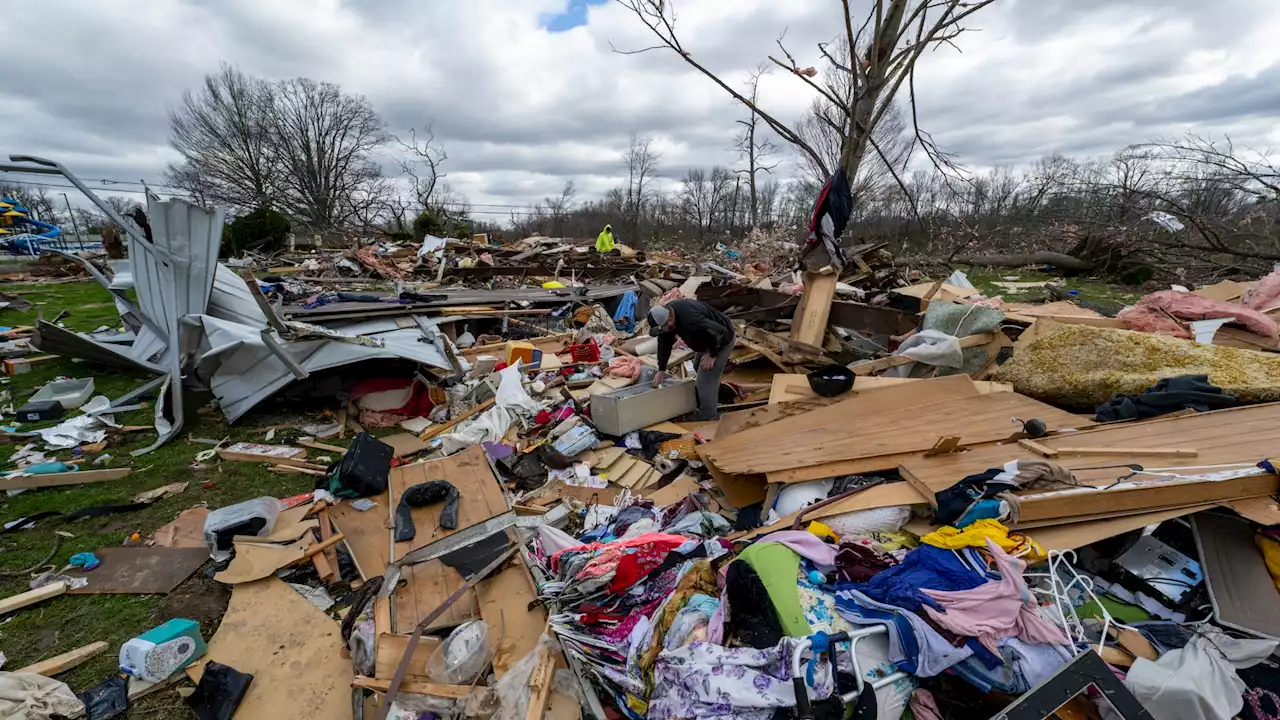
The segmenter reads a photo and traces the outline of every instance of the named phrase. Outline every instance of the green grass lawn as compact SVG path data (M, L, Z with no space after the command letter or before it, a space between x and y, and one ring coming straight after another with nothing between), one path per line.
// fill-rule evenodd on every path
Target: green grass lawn
M133 458L129 451L152 444L155 431L138 431L110 441L106 450L113 458L104 467L132 467L132 475L110 482L29 491L9 497L0 492L0 523L47 510L67 511L93 506L130 503L135 494L174 482L191 481L184 493L158 501L144 510L69 523L56 519L42 521L33 529L0 535L0 572L24 569L39 561L51 548L55 529L74 534L51 563L60 569L72 553L119 545L135 530L144 538L188 508L202 503L213 509L263 495L285 497L309 490L315 485L311 476L273 474L257 464L214 461L193 469L194 454L211 446L188 441L192 437L265 442L262 426L317 421L316 415L254 413L231 428L219 412L204 412L194 424L188 422L180 437L148 454ZM99 640L109 642L108 651L58 678L80 693L117 671L119 645L184 610L180 599L221 594L225 605L226 590L198 573L172 596L106 595L62 596L34 605L0 619L0 649L7 657L5 669L12 670ZM36 305L27 313L0 309L0 326L33 325L39 310L48 321L64 309L70 312L61 322L69 329L83 331L120 324L111 295L92 281L49 285L0 285L0 292L19 295ZM10 391L16 409L39 387L58 376L95 377L96 393L115 398L149 380L148 375L61 358L37 365L0 386ZM128 718L190 718L190 713L171 689L141 700ZM0 576L0 598L28 590L26 576ZM151 425L152 408L115 416L123 425ZM24 443L20 437L0 454L5 470L12 468L7 458ZM201 617L206 640L216 628L216 617ZM280 431L275 442L301 433ZM73 454L65 450L57 459L70 459ZM21 425L21 432L38 426Z
M1082 277L1062 277L1010 268L964 267L964 271L975 287L988 297L1002 296L1008 302L1045 302L1044 291L1034 288L1012 293L996 285L997 282L1039 282L1052 281L1059 282L1064 289L1079 291L1079 298L1103 304L1129 305L1149 292L1130 286L1109 284Z

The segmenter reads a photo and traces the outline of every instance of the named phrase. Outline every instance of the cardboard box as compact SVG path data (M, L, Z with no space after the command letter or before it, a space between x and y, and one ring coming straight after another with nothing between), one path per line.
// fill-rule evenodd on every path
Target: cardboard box
M594 396L591 401L592 420L598 429L605 434L620 437L630 432L697 410L696 385L694 379L672 382L655 389L649 384L632 385L609 393Z

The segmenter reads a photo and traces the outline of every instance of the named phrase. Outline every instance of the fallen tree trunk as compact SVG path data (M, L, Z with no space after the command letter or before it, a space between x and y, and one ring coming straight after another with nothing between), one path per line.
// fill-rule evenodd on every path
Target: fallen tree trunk
M957 263L979 266L1010 267L1020 267L1028 265L1049 265L1071 272L1086 272L1093 269L1092 262L1061 253L1049 251L1039 251L1034 253L1017 255L963 256L955 258Z

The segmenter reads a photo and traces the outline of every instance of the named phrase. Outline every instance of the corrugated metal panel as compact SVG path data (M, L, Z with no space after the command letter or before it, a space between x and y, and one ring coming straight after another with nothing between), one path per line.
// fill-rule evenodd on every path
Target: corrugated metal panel
M267 318L251 294L250 290L243 279L233 270L219 263L216 268L213 286L206 314L214 317L257 327L266 326Z
M206 378L226 417L232 422L295 380L294 374L263 343L258 329L206 316L200 319L206 336L205 350L199 361L201 378ZM421 332L418 328L402 329L395 326L394 320L374 320L357 324L361 334L373 334L385 343L383 348L374 348L335 340L298 341L286 343L285 349L296 363L310 373L368 360L399 358L449 370L448 360L432 344L420 342ZM348 326L341 330L356 335L355 328Z

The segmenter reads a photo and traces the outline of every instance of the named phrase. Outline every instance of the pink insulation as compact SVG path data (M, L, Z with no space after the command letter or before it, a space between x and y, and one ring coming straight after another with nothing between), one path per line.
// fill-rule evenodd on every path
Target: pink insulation
M1118 318L1131 330L1157 333L1186 338L1192 338L1189 331L1171 319L1168 314L1184 321L1190 321L1229 317L1236 318L1235 324L1242 325L1250 331L1268 338L1274 342L1280 339L1280 326L1266 315L1238 304L1215 300L1188 293L1169 290L1151 294L1141 299L1134 307L1119 314Z
M1280 307L1280 271L1275 271L1263 278L1252 288L1246 291L1241 298L1241 302L1245 307L1262 312L1266 312Z

